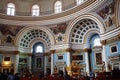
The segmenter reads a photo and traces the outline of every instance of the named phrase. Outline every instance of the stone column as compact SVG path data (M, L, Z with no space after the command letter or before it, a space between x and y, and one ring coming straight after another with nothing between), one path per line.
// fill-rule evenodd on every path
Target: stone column
M28 56L28 65L30 71L31 69L31 61L32 53L29 53Z
M91 49L86 48L84 49L85 55L85 59L86 67L86 71L89 75L90 71L90 66L89 59L89 55L91 51Z
M67 58L67 62L66 65L68 74L71 75L71 52L74 51L70 48L66 49Z
M54 72L54 56L55 50L51 50L50 53L51 51L51 74L55 73Z
M44 75L46 72L47 60L48 53L44 53Z
M18 69L19 59L19 54L18 53L20 52L16 51L18 52L14 52L16 53L14 63L14 73L18 73Z
M109 70L107 65L108 65L107 57L106 54L106 50L105 46L106 44L106 40L102 40L101 42L102 46L102 59L104 63L102 67L104 67L105 71L108 72Z

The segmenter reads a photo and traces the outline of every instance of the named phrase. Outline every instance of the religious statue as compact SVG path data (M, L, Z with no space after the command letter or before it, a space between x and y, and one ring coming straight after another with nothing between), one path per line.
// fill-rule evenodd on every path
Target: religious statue
M56 64L54 68L54 73L57 73L58 72Z
M73 62L71 68L73 78L74 77L78 77L80 73L80 69L76 62Z
M7 37L6 43L11 43L12 41L12 40L11 36L7 36Z
M105 71L105 62L103 60L102 67L102 71Z
M110 16L108 19L108 26L112 26L113 24L113 22Z

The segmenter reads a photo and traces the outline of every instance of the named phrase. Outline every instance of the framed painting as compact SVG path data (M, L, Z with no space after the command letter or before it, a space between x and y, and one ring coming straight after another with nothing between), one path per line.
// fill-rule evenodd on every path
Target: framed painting
M36 58L36 68L41 68L42 66L42 59L40 58Z
M22 64L27 64L27 58L19 58L19 63Z
M95 57L96 61L95 59L96 65L102 65L102 53L95 53Z
M11 58L7 56L5 58L4 56L4 61L11 61Z
M84 60L84 56L82 55L72 55L72 60L75 61L83 61Z
M58 60L63 60L63 55L58 55Z
M114 45L110 45L110 52L113 53L118 53L118 48L117 44L112 44Z

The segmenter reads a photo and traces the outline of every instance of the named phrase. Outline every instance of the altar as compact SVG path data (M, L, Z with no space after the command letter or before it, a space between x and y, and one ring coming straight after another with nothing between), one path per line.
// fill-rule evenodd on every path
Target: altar
M78 63L73 62L71 67L72 77L77 78L79 77L80 73L80 69L78 65L76 64Z

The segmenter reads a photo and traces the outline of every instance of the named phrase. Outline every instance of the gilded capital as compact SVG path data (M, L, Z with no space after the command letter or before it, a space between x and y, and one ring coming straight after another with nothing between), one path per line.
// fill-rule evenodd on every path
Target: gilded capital
M118 34L118 39L120 39L120 34Z
M51 50L50 53L53 54L55 53L55 50Z
M86 49L85 47L84 52L86 52L90 53L91 51L91 49L87 48Z
M64 51L68 52L72 52L73 50L74 49L68 48Z
M50 54L48 53L44 53L44 56L48 56Z
M18 54L19 54L19 51L16 51L13 53Z
M106 45L106 40L102 40L101 43L102 45Z
M34 54L31 53L27 53L28 56L32 56Z

